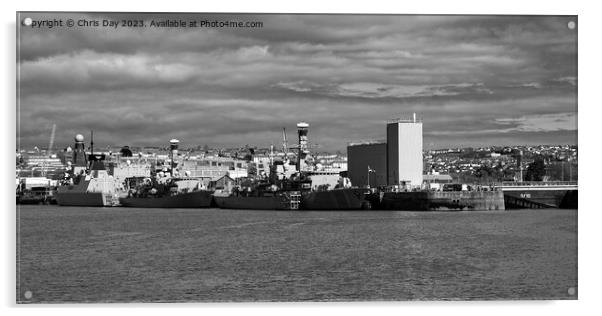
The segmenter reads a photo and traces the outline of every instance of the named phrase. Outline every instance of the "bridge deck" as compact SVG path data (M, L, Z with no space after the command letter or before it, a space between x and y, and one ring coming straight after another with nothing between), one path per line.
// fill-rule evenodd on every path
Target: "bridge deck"
M502 182L494 185L499 188L503 191L506 190L577 190L578 186L576 181L551 181L547 182L531 181L527 181L525 182Z

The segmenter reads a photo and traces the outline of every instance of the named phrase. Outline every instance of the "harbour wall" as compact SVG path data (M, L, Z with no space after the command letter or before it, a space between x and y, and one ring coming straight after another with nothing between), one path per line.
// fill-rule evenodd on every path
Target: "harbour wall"
M505 201L507 209L538 208L553 208L574 209L578 209L578 189L565 190L549 190L538 189L526 190L523 188L511 189L503 189Z
M438 211L453 210L462 210L466 211L471 210L477 211L490 210L505 210L504 197L503 192L499 191L454 191L450 192L436 191L420 191L416 192L388 192L375 195L369 197L373 209L390 210Z

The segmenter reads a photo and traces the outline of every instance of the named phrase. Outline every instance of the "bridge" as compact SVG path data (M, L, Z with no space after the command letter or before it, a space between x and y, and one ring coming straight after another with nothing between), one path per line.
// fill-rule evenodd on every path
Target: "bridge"
M530 181L526 182L503 182L493 185L504 193L504 200L507 209L518 208L577 208L577 198L578 186L576 181Z
M525 181L523 182L503 182L494 184L494 187L500 188L502 191L515 190L521 190L525 191L534 190L577 190L578 186L577 181Z
M553 208L558 208L558 206L550 204L538 202L530 199L526 198L517 197L509 195L504 195L504 203L507 209L523 209L527 208L530 209Z

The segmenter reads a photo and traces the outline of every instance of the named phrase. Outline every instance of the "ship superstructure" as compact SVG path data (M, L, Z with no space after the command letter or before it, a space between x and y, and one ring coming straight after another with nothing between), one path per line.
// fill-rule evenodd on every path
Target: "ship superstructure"
M285 155L282 160L271 159L269 177L260 177L243 182L228 191L220 192L215 195L216 204L223 208L251 209L326 210L343 210L366 209L370 208L370 203L365 197L370 191L366 189L356 188L350 188L347 181L338 173L317 170L315 159L311 156L308 136L309 132L309 124L305 122L297 123L298 145L288 147L297 150L296 162L293 166Z
M157 172L154 169L149 177L134 177L126 179L127 195L119 199L121 205L127 207L154 208L202 208L211 206L213 198L213 191L208 190L200 177L180 176L176 168L177 163L176 159L178 151L179 140L173 138L170 142L170 149L168 163L161 171Z
M91 155L87 156L85 152L84 139L83 135L79 134L75 136L75 143L72 161L68 164L64 179L58 188L56 194L57 204L65 206L117 206L119 194L123 191L123 187L121 183L108 173L104 165L104 155L94 155L93 150Z

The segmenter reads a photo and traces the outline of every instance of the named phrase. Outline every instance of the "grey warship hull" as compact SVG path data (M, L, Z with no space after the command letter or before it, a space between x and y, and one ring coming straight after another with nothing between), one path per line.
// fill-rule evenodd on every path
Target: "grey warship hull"
M121 206L126 207L149 208L206 208L211 207L213 198L212 191L196 191L169 196L153 197L125 197L119 199Z
M223 209L237 209L260 210L290 210L295 209L294 203L291 203L291 198L285 195L278 196L263 196L259 197L251 196L246 197L244 196L215 196L214 199L217 206Z
M111 206L113 205L112 196L108 195L98 192L62 192L58 191L56 195L56 200L58 205L65 206L85 206L96 207Z
M372 209L370 202L365 198L369 192L369 189L351 188L349 189L337 189L325 191L321 191L307 192L303 194L301 208L305 210L351 210Z

